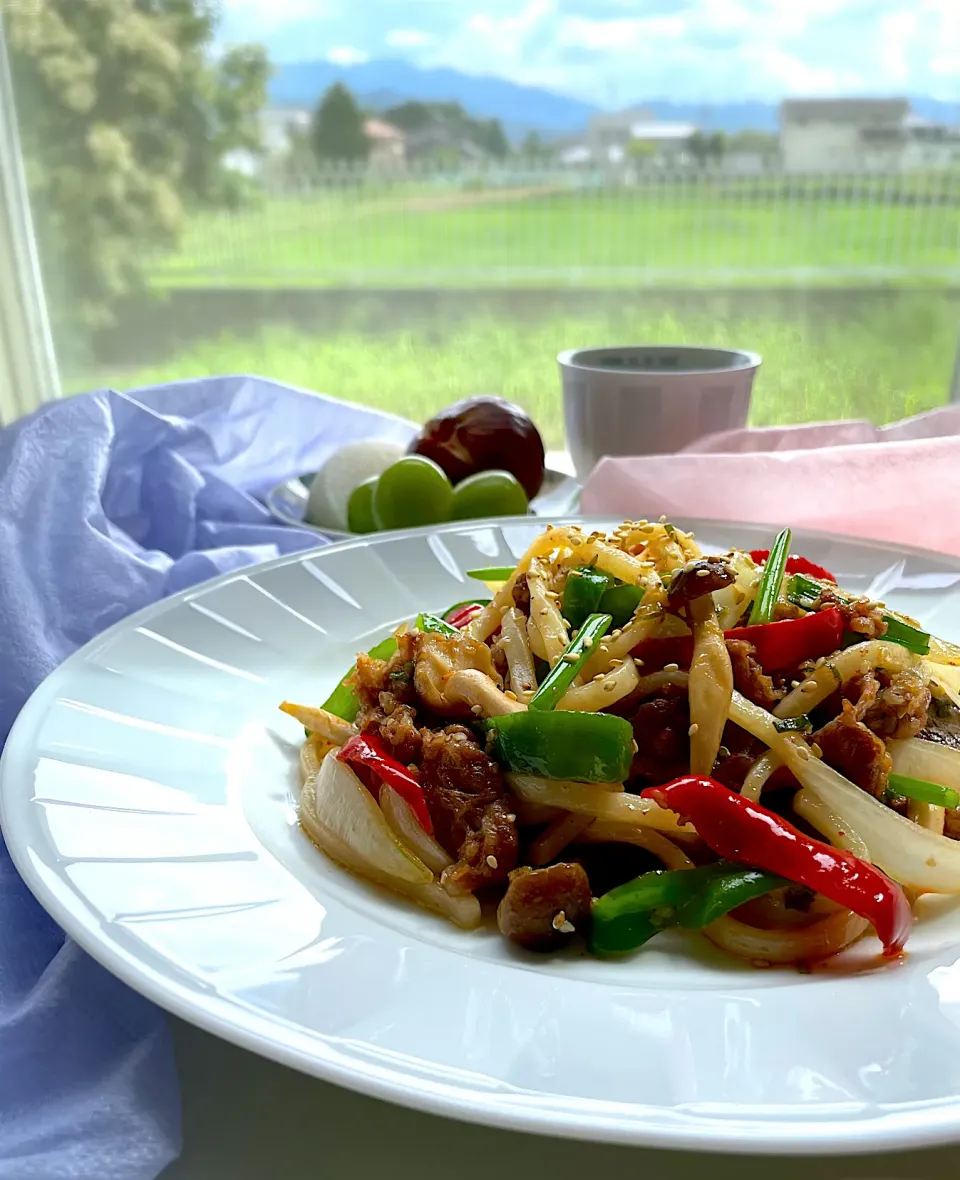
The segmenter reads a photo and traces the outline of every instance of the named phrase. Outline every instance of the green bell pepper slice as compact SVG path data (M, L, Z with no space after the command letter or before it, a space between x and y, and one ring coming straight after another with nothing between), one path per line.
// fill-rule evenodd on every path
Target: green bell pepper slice
M434 633L449 636L456 636L462 633L439 616L427 613L422 613L417 616L414 625L415 629L423 632Z
M629 722L611 714L564 711L531 711L527 710L489 719L485 723L485 729L493 735L493 756L509 771L554 779L566 779L582 782L621 783L628 776L633 756L633 729Z
M700 929L749 901L791 883L778 876L725 861L689 870L657 870L643 875L612 890L593 902L589 950L598 955L622 954L636 949L662 930L677 926L689 929Z
M602 595L599 605L599 611L611 615L613 628L622 628L631 620L643 598L645 592L642 588L624 583L619 583L609 587Z
M346 682L353 675L356 665L354 664L346 673L322 706L324 710L352 723L359 712L360 702L353 690ZM397 639L391 636L376 645L367 653L370 657L387 661L398 649Z
M570 570L565 583L561 607L563 616L573 628L579 628L590 615L598 612L600 601L603 595L614 583L615 579L593 567L581 567Z

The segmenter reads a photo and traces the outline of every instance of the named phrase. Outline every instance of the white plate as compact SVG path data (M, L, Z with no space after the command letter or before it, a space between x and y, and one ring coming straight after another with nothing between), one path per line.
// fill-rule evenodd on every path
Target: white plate
M697 936L664 935L626 963L524 956L490 931L466 933L356 880L326 861L295 827L297 726L275 709L282 696L321 701L354 655L420 609L437 609L468 596L467 568L508 562L525 549L543 521L515 520L378 536L287 558L206 584L125 620L68 660L38 690L14 726L0 768L4 835L18 868L39 899L76 940L117 975L175 1013L255 1051L365 1093L439 1113L536 1132L621 1142L736 1151L822 1152L883 1150L960 1139L960 912L948 901L916 928L904 966L870 973L761 971L727 960ZM834 570L846 587L878 594L949 638L960 639L960 561L799 534L795 547ZM710 548L767 546L771 529L703 524L696 531Z

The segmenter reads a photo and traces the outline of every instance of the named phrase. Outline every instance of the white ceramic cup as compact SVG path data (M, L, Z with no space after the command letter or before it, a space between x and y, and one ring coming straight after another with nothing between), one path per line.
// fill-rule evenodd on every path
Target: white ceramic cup
M601 457L673 453L705 436L746 426L753 382L762 357L749 351L689 346L636 345L573 349L559 354L567 442L578 478L584 481Z

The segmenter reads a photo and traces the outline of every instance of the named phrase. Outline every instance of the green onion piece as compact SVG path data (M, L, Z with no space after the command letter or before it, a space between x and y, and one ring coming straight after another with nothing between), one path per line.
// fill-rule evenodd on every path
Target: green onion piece
M417 616L414 626L419 631L450 636L457 636L462 634L459 630L435 615L427 613L423 613Z
M960 807L960 794L956 790L926 781L891 773L888 780L888 789L891 793L921 802L954 810Z
M931 634L922 631L894 617L884 614L883 619L887 628L882 639L897 643L918 655L925 655L929 653Z
M782 582L792 539L791 529L784 529L778 534L765 564L749 619L749 625L761 625L772 621Z
M592 652L594 644L605 634L613 622L609 614L592 614L586 620L574 639L548 674L528 704L528 710L547 711L554 709L577 676Z
M807 733L812 731L813 725L808 715L801 715L796 717L784 719L774 719L774 727L778 733L791 732L800 732Z
M804 574L795 574L788 580L787 597L789 601L805 609L811 609L819 599L824 587L821 583Z
M896 643L921 656L929 653L931 637L929 633L923 631L885 612L882 617L887 629L882 638ZM802 574L792 575L788 585L787 598L795 604L805 609L809 609L818 601L823 590L828 588L835 598L845 603L851 600L849 595L845 595L833 586L827 587L816 580ZM845 647L864 641L864 636L852 634L846 638Z
M352 723L359 712L360 702L353 690L346 682L354 673L356 665L353 664L322 706L324 710ZM387 661L398 649L396 637L390 636L373 647L368 653L370 657Z
M306 738L310 738L312 735L312 731L311 731L305 727L304 728L304 733Z
M470 570L466 571L467 576L473 579L485 582L506 582L512 576L515 571L515 567L489 567Z

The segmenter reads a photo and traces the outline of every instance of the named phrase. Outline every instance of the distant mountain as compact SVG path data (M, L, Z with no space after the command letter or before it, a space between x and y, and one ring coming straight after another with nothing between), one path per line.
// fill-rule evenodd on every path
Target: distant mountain
M467 75L451 68L422 69L402 60L374 60L344 67L327 61L303 61L278 64L270 84L269 95L271 105L282 107L313 107L324 91L335 81L343 81L361 101L380 110L408 98L429 101L458 101L473 117L498 118L513 137L532 129L555 134L581 129L600 108L583 101L496 77Z
M408 99L459 102L472 117L499 119L510 137L517 139L530 130L536 130L547 138L580 132L600 107L571 97L497 77L469 75L451 68L422 69L401 59L386 59L345 66L322 60L278 63L268 91L272 107L314 107L322 94L334 81L343 81L366 106L380 110ZM748 101L707 104L654 99L630 104L647 109L658 120L694 123L706 130L733 133L746 129L773 132L779 127L777 102ZM960 114L960 105L917 95L910 100L915 114L938 122L956 123Z

